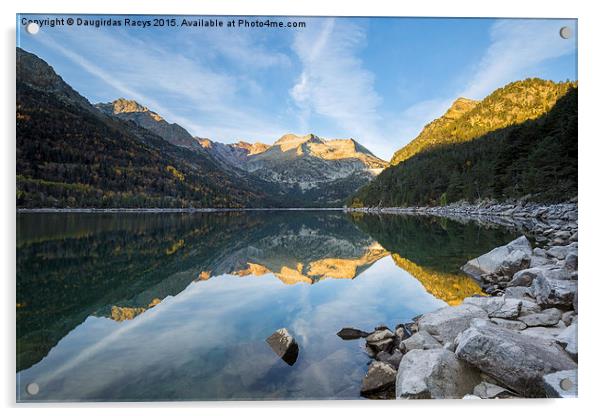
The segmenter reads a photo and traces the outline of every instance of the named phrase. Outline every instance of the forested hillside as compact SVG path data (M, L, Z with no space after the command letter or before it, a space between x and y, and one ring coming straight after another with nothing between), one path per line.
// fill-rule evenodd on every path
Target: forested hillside
M17 182L17 207L228 207L257 206L266 204L265 195L241 181L236 180L220 169L208 156L172 145L150 131L130 123L111 118L97 110L71 88L44 61L29 53L17 48L17 141L16 160Z
M531 78L525 80L513 82L496 90L481 101L476 101L463 98L456 100L447 112L441 117L428 124L415 139L394 154L390 164L397 164L423 151L452 143L458 143L472 140L495 130L513 125L519 124L527 120L536 118L549 111L560 97L564 96L570 88L577 87L575 82L565 82L557 83L536 78Z
M347 203L353 206L415 206L444 204L463 199L473 201L485 198L505 199L526 197L532 201L551 202L567 200L577 195L577 87L571 85L551 109L539 117L487 133L471 141L440 146L417 154L410 158L385 170L372 182L358 191Z

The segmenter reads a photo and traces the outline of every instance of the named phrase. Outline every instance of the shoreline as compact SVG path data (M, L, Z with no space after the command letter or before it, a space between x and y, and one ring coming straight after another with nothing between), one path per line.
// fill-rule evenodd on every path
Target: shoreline
M394 329L378 327L364 336L366 352L371 359L360 393L367 398L406 399L440 399L551 398L578 397L578 209L576 201L553 205L510 203L453 204L443 207L403 208L352 208L345 211L382 214L424 215L495 223L501 225L512 225L533 236L536 243L533 247L525 235L467 262L460 270L478 281L487 295L467 297L461 305L445 307L416 317L410 322L399 323ZM344 328L349 332L359 330Z
M17 208L16 213L201 213L224 212L271 211L344 211L343 207L300 208L295 207L293 208Z

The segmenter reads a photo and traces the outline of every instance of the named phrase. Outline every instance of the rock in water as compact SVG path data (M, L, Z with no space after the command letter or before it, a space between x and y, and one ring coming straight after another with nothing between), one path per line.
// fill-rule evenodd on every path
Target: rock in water
M542 379L543 375L556 371L576 369L576 363L554 341L531 337L503 328L484 319L474 319L467 330L458 336L456 354L460 359L466 361L513 390L526 397L544 397L544 391Z
M465 395L471 393L476 385L481 381L479 373L476 369L461 361L450 350L442 349L424 350L415 349L404 355L399 366L396 383L396 397L408 399L442 399L461 398Z
M369 396L380 393L392 388L395 384L396 376L396 371L389 365L383 362L377 361L373 361L369 367L362 384L361 393L364 396Z
M364 338L369 335L368 333L354 328L342 328L337 334L338 336L344 340L351 340L353 339Z
M366 342L367 346L373 350L375 354L381 351L390 351L393 347L395 335L387 328L381 328L377 329L366 337Z
M469 327L470 323L473 318L487 318L488 316L485 310L477 306L469 304L461 304L463 305L445 307L429 313L425 314L418 319L418 325L419 331L425 331L429 333L438 341L442 343L453 342L457 335Z
M464 272L477 278L484 274L494 274L502 272L507 273L511 275L522 268L527 267L530 263L530 257L532 253L531 245L524 235L504 246L495 248L489 252L467 262L462 268Z
M266 341L277 355L283 359L288 365L292 366L296 361L298 357L299 349L298 345L293 336L291 336L286 328L281 328L276 331L266 339Z
M569 370L561 371L545 375L543 378L546 395L551 398L577 398L578 386L577 369L574 370Z

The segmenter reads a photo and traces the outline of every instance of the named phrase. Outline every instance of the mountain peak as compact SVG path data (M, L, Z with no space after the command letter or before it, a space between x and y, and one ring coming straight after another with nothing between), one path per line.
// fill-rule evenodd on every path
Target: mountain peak
M479 102L478 100L474 100L462 97L459 97L454 101L450 107L443 116L443 118L454 120L459 118L476 107Z
M72 88L54 70L48 63L34 54L30 53L19 47L16 47L16 70L17 82L21 82L35 89L49 93L55 94L63 100L72 103L89 110L94 110L89 102Z
M517 124L544 114L562 96L575 84L570 82L562 82L558 83L535 78L529 78L524 80L512 82L496 90L480 101L473 100L462 97L457 99L443 115L425 126L418 136L405 146L394 154L390 164L398 164L423 151L435 147L472 140L494 130Z
M290 133L284 135L274 143L274 146L279 146L283 152L296 148L303 144L308 142L317 143L322 143L323 141L317 136L311 133L304 136L300 136Z
M156 121L160 122L165 121L160 115L150 110L136 101L124 98L119 98L109 103L100 103L96 106L115 115L121 114L136 113L146 113L152 118Z
M249 156L261 153L267 150L270 146L266 144L259 142L251 143L243 141L240 141L232 145L237 148L243 149L248 152Z

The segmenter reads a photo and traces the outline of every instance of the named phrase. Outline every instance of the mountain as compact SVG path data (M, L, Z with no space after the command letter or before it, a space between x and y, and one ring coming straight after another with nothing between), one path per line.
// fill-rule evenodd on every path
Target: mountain
M223 169L207 155L181 146L175 146L149 129L141 127L137 124L108 116L94 107L73 89L43 60L17 47L17 103L16 122L17 140L16 159L17 181L17 207L229 207L260 206L270 199L264 192ZM177 131L172 124L170 130Z
M486 198L501 200L517 198L543 202L555 202L567 200L577 195L577 82L556 83L537 79L528 79L509 84L497 90L480 102L457 101L445 115L429 124L418 137L394 155L393 165L346 201L353 206L408 206L445 204L460 200L476 201Z
M245 142L240 142L233 144L224 144L213 142L207 139L199 139L200 143L218 160L224 164L241 169L254 176L279 188L279 197L289 201L301 201L302 206L325 206L340 205L346 197L370 181L389 164L380 159L353 139L339 139L327 140L312 134L301 136L286 133L272 145L261 143L250 144Z
M123 120L131 121L139 126L147 129L163 138L171 144L191 149L200 149L201 145L182 127L175 123L169 123L158 114L152 111L133 100L128 100L120 98L110 103L99 103L94 106L106 114L111 115Z
M448 144L469 141L495 130L522 123L527 120L534 119L544 114L550 110L559 98L566 94L568 90L576 86L575 82L563 82L559 83L537 79L529 79L511 83L495 91L480 102L464 98L457 99L444 115L428 124L416 138L395 153L391 161L392 166L400 163L425 150Z

